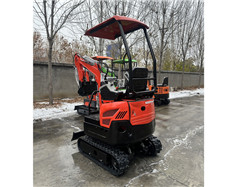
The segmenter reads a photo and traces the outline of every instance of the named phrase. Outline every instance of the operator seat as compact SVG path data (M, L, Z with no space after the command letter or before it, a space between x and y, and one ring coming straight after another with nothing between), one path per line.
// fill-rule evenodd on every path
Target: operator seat
M135 92L146 91L147 87L147 82L146 78L148 77L148 69L146 68L142 68L136 67L132 69L133 78L145 78L145 80L132 80L132 83L133 89ZM112 90L110 86L107 84L106 84L100 87L100 93L103 100L120 100L122 97L123 99L124 94L123 92ZM126 74L126 79L129 79L129 74Z
M134 67L136 68L133 68L132 72L133 78L145 78L145 80L132 80L132 83L133 89L135 92L146 91L147 87L147 82L146 78L148 77L148 69L146 68Z
M162 84L157 84L158 87L163 87L168 86L168 77L164 77L163 82Z
M104 100L115 100L113 101L121 100L121 99L124 94L123 92L119 91L112 90L110 86L107 84L105 84L101 86L99 90L102 98Z

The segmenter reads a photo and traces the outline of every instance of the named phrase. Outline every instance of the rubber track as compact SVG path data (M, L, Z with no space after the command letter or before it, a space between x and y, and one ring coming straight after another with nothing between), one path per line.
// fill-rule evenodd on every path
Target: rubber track
M156 137L152 135L148 138L151 143L153 143L155 150L154 154L152 155L156 155L158 152L159 154L162 149L162 145L159 139Z
M78 148L81 153L101 167L105 169L115 176L119 176L124 174L125 170L129 167L129 155L127 154L123 151L116 147L111 146L101 142L86 135L81 137L78 140ZM83 141L96 148L106 153L116 160L116 161L118 165L117 169L115 168L111 165L103 165L105 164L101 162L92 157L88 154L83 151L79 145L80 141Z

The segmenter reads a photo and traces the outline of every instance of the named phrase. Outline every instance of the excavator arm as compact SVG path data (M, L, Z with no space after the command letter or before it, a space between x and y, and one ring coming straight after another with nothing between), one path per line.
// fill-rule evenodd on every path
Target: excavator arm
M78 74L79 84L78 94L82 96L88 96L89 100L85 100L88 101L85 105L89 105L89 101L91 100L95 101L96 103L96 93L99 97L99 95L98 91L101 85L101 68L98 62L86 56L82 57L77 53L76 53L74 57L75 66L77 69ZM94 75L95 80L90 79L90 73ZM99 104L101 104L100 102L99 100Z
M86 57L81 57L77 52L74 57L75 66L76 66L78 73L79 81L82 82L85 80L90 81L89 76L89 72L91 72L95 77L97 83L100 84L101 77L100 72L100 66L97 61L94 60L85 56Z

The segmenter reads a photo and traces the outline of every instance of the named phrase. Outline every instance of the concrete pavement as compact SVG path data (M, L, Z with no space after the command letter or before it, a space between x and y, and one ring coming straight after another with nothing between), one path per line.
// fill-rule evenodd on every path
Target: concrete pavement
M110 174L79 153L76 143L70 141L73 131L78 131L82 128L83 118L76 114L68 117L34 123L33 163L34 165L34 186L129 186L204 186L204 96L195 96L191 97L172 99L170 105L156 108L156 130L154 134L161 140L164 149L155 157L136 157L132 162L127 172L122 176L118 178Z

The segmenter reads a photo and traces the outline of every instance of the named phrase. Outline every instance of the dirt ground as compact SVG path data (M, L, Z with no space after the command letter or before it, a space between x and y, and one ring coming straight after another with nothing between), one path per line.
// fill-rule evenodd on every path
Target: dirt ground
M132 162L127 172L122 177L116 177L107 172L79 153L76 143L71 141L72 132L82 130L83 118L77 114L63 118L44 121L34 122L33 162L34 168L34 186L110 186L191 186L204 186L204 96L195 96L183 98L173 99L168 106L161 106L156 108L156 130L154 134L161 140L164 149L155 157L136 157Z

